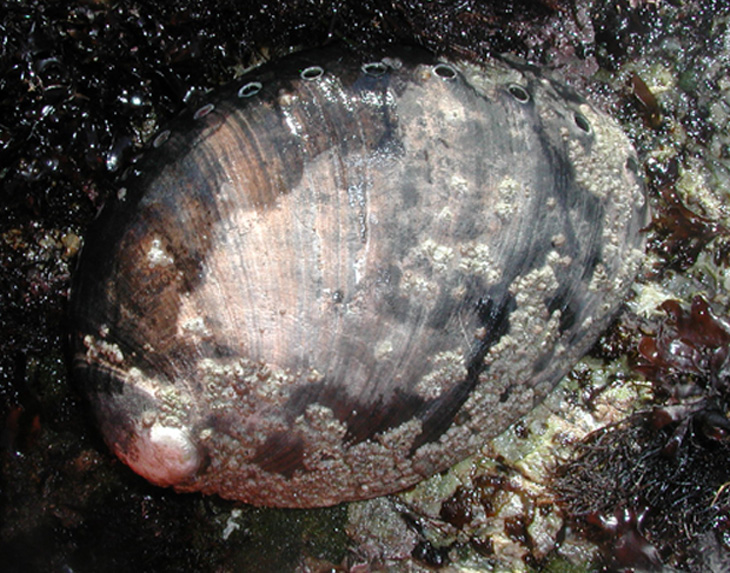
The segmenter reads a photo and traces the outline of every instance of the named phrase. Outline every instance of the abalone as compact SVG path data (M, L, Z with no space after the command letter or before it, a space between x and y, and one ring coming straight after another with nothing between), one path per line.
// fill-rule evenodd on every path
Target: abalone
M74 370L109 445L124 462L153 483L183 491L202 491L261 505L299 507L327 505L400 491L466 457L537 404L593 343L620 306L641 262L647 209L634 150L615 122L572 90L529 66L495 59L476 63L442 60L420 49L390 48L386 58L369 62L341 47L297 54L254 70L154 139L140 175L131 177L88 234L72 290Z

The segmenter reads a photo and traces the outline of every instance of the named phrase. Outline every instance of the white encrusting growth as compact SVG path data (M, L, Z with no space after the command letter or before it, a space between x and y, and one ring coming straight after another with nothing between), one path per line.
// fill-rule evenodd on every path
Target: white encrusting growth
M158 237L154 237L151 241L151 243L147 251L147 259L150 267L164 267L172 265L174 262L174 258L164 250L162 240Z

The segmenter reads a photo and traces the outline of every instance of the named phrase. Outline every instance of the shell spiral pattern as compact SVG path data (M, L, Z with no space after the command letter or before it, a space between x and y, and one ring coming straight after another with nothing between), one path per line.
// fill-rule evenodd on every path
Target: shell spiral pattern
M570 89L530 67L493 60L477 64L441 61L423 50L401 48L370 64L341 48L302 53L252 71L218 97L155 138L141 175L128 181L127 191L107 207L87 239L72 291L74 371L93 408L106 441L123 461L154 483L184 491L202 491L261 505L300 507L327 505L399 491L461 460L536 405L588 349L620 305L640 265L647 209L633 148L615 123Z

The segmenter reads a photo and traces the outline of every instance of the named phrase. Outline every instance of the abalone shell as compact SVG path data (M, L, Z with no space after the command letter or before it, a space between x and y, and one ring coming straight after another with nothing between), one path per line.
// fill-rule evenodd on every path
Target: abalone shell
M202 491L261 505L298 507L327 505L399 491L461 460L536 405L592 344L619 307L641 263L647 209L633 149L615 122L566 86L525 65L493 60L477 63L441 60L419 49L390 48L387 57L369 63L343 48L301 53L251 71L217 97L155 138L140 177L132 177L87 237L72 293L74 371L93 408L106 441L121 459L152 482L182 491Z

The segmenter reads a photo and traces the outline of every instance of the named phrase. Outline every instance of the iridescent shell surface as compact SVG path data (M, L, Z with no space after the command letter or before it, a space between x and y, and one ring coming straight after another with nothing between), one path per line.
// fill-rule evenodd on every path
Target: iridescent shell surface
M538 403L593 343L619 307L641 262L646 208L634 150L615 122L568 88L525 66L500 62L442 62L424 51L401 48L370 64L341 49L302 53L252 71L219 97L156 138L141 177L131 180L88 235L72 293L74 369L110 447L133 469L154 483L186 491L198 490L261 505L300 507L326 505L399 491L463 459Z

